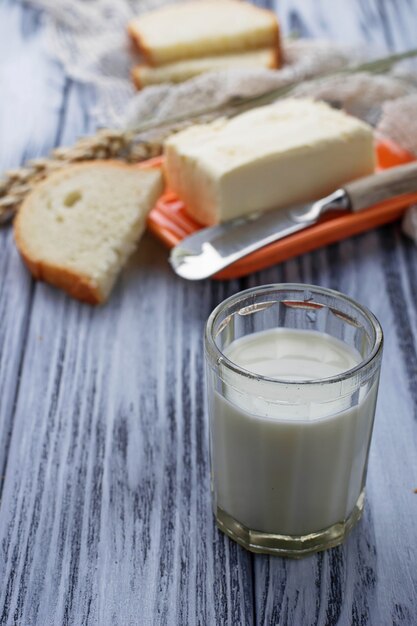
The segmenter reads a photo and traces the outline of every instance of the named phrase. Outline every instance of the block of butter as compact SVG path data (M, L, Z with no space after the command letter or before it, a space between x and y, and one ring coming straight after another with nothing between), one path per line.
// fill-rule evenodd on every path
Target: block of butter
M193 126L172 136L165 144L165 172L168 185L185 203L189 214L203 225L211 225L254 212L270 210L320 198L351 180L372 173L375 165L372 128L366 124L321 102L304 99L287 99L242 114L230 120L218 120L210 124Z

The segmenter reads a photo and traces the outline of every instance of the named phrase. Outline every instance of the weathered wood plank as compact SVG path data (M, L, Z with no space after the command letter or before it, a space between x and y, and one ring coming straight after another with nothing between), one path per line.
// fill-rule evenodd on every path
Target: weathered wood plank
M0 58L8 61L0 63L0 177L4 170L19 165L26 157L40 154L54 144L62 102L62 90L64 79L61 71L46 59L41 39L37 36L38 16L34 11L23 11L20 6L3 3L0 7ZM0 229L0 236L0 370L0 493L2 487L12 424L13 407L19 388L21 364L31 305L32 295L31 280L18 258L10 229ZM53 85L48 91L49 98L43 88L46 75Z
M415 419L417 398L416 377L417 364L415 326L416 317L415 286L416 249L399 235L398 227L394 226L356 238L285 264L284 279L316 283L344 291L370 307L376 313L385 330L385 355L368 477L367 502L364 518L343 546L300 562L257 556L254 563L256 580L257 624L303 625L412 624L417 620L417 574L415 569L416 549L410 540L417 532L417 500L413 490L417 481L413 460L416 454L417 428ZM401 12L398 4L381 2L339 3L322 3L285 1L278 6L287 27L301 26L303 34L310 36L325 36L347 42L368 43L401 49L414 46L415 19L410 20L412 4L415 14L417 3L408 3Z
M18 396L0 516L1 556L0 623L79 624L131 624L141 616L142 623L202 623L253 623L251 557L215 531L210 508L207 433L203 396L201 337L204 320L213 304L208 283L194 305L190 288L173 282L165 260L166 254L155 242L148 241L135 263L136 271L127 272L110 306L96 311L78 305L43 285L36 285L27 325L24 351L15 345L17 355L22 354L21 392ZM58 117L59 143L67 143L90 128L88 93L79 87L61 83L60 91L66 102L52 119L40 118L41 133L57 136L56 121ZM10 257L9 262L30 283L18 259ZM49 85L39 81L42 93L49 90ZM193 384L180 386L183 378ZM173 309L174 319L166 316Z
M327 268L317 276L310 276L315 282L344 291L372 308L382 323L386 334L385 355L368 478L367 503L364 518L343 547L299 562L256 556L255 568L258 611L257 624L375 624L412 623L416 618L415 594L417 587L417 575L414 565L417 550L410 540L417 532L416 508L417 503L413 489L417 480L413 464L417 434L415 415L415 395L410 387L414 380L410 365L415 353L415 337L409 336L401 349L401 333L405 338L407 330L402 327L403 321L395 309L401 307L404 312L414 310L402 283L407 272L394 236L389 228L380 232L356 238L325 250ZM345 272L338 271L342 265Z
M417 29L416 22L417 1L413 0L402 2L395 0L357 0L350 2L339 0L275 0L275 8L281 19L282 26L285 32L292 32L304 37L320 37L350 45L371 46L378 51L385 52L387 47L399 51L415 47Z
M44 286L38 286L34 299L21 384L27 386L26 394L19 394L4 491L0 532L5 557L3 603L9 615L18 615L18 623L61 624L120 624L151 623L252 624L251 556L215 531L210 507L207 431L202 399L204 390L201 342L203 322L214 303L210 285L185 285L167 273L165 255L156 242L147 240L124 276L108 306L96 310L77 304Z
M8 1L0 6L0 57L3 61L0 66L0 173L24 163L27 159L46 154L53 146L72 142L76 136L92 126L90 118L73 118L70 133L63 134L62 130L68 103L77 91L92 101L92 95L88 89L73 85L67 80L60 67L48 57L44 40L39 31L39 14ZM0 229L0 270L2 277L0 287L0 493L7 460L7 449L11 431L13 407L19 387L21 366L32 300L33 286L29 275L18 258L14 244L11 229Z

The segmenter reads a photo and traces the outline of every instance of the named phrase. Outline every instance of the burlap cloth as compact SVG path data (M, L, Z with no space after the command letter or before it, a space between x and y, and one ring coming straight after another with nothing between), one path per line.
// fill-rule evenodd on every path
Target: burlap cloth
M224 104L236 96L256 95L296 81L301 82L292 95L317 97L335 103L351 113L371 123L377 131L417 155L417 68L413 62L401 62L385 75L357 74L330 77L325 80L305 82L319 74L332 72L369 57L369 50L355 51L329 42L306 40L283 40L285 67L281 70L232 70L202 75L179 85L166 84L147 88L138 93L132 85L129 74L132 65L139 60L126 34L126 24L130 18L163 4L164 0L26 0L27 4L41 10L50 51L62 63L68 76L77 81L93 85L97 94L94 116L99 126L118 127L140 123L146 117L159 121L179 113L191 113L204 107ZM412 207L406 215L403 224L405 232L417 242L417 207Z

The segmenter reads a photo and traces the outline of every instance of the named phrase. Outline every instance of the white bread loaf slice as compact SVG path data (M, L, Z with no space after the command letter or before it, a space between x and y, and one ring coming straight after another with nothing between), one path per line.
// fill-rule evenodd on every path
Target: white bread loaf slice
M206 72L234 69L259 68L268 69L276 69L278 66L277 48L265 48L263 49L233 54L221 55L181 61L164 65L159 67L154 67L143 64L139 64L132 69L132 79L138 89L151 85L169 82L172 83L180 83Z
M276 15L271 11L259 8L249 3L238 0L195 0L166 6L134 19L128 24L128 32L144 56L148 64L156 66L181 60L245 51L273 46L279 52L279 29Z
M185 203L188 213L202 225L211 225L254 212L270 210L316 199L329 193L350 180L372 173L375 165L372 129L366 124L321 102L304 99L286 99L242 114L232 119L191 127L169 138L165 144L165 172L168 185Z
M107 299L118 274L129 256L134 250L144 230L147 215L163 188L161 169L143 169L116 161L95 161L71 165L51 175L36 187L26 198L19 211L14 227L16 244L23 258L34 277L62 289L75 298L93 304L99 304Z

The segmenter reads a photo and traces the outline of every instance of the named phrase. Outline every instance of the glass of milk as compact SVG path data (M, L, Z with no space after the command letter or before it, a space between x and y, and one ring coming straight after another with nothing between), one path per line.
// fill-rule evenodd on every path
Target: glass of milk
M257 287L237 294L224 301L213 311L206 325L205 344L209 410L213 505L218 526L228 535L249 550L286 556L299 557L338 545L361 516L364 504L366 471L376 403L383 344L381 325L370 311L345 295L325 288L299 284L279 284Z

